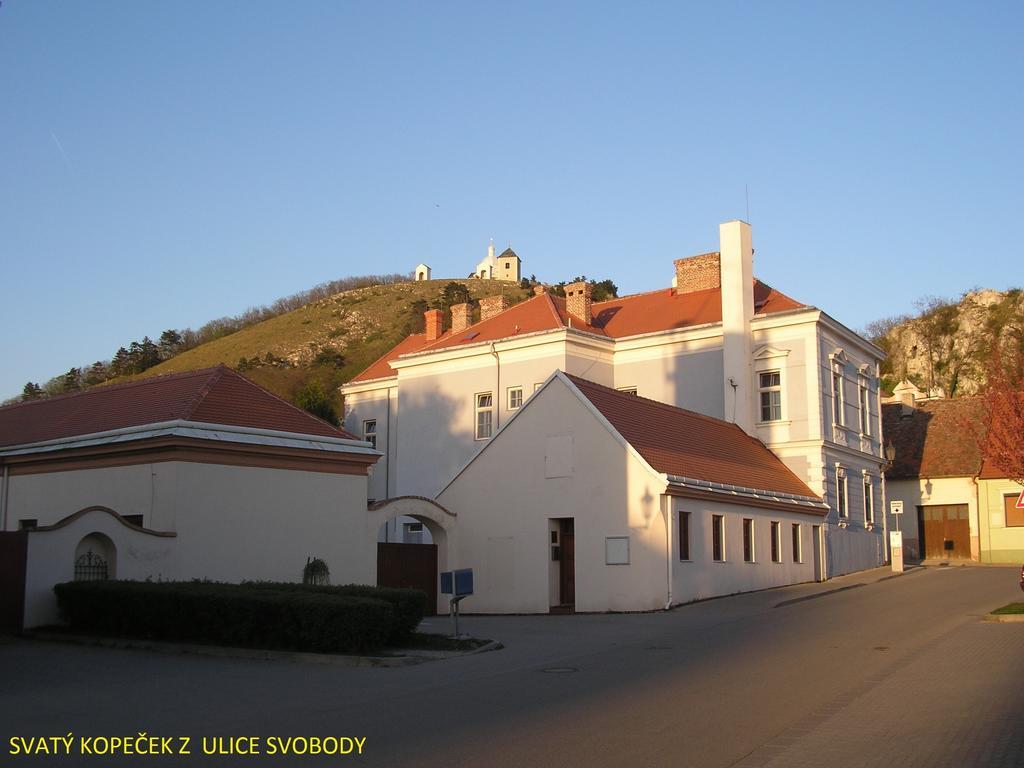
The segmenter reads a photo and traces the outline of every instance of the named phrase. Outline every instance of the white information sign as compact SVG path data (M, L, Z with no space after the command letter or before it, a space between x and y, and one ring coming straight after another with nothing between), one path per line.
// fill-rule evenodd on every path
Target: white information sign
M890 513L893 515L899 515L903 514L903 500L890 500Z

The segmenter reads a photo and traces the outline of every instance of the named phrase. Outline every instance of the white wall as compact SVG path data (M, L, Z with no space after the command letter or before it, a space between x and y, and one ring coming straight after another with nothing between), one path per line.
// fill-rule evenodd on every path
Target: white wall
M176 578L178 573L178 546L175 538L155 536L130 529L107 512L95 510L85 514L65 526L53 531L29 532L26 574L24 628L54 624L59 620L56 598L52 588L55 584L73 580L76 548L85 537L99 532L113 542L115 550L113 562L108 562L110 578L135 580Z
M742 506L714 501L673 497L671 502L673 513L672 559L673 567L673 603L684 603L696 600L814 580L812 526L821 523L821 516L800 514ZM713 559L712 538L712 515L723 515L725 530L725 560L720 562ZM682 561L680 555L679 524L682 510L690 513L690 560ZM755 562L745 562L743 544L743 518L753 519ZM780 522L781 563L773 562L771 558L771 520ZM801 561L793 562L791 525L795 522L801 526Z
M550 558L550 518L572 517L575 523L576 603L577 611L648 610L663 607L667 597L666 534L659 499L665 483L639 465L562 382L556 380L538 394L488 449L438 497L438 501L458 515L458 546L451 566L475 568L476 594L463 603L465 612L546 613L557 596ZM605 537L628 536L630 541L630 565L605 565ZM565 461L561 470L550 464L560 452Z
M90 521L98 514L105 527L96 529L111 536L119 551L117 578L123 578L208 579L220 581L265 580L300 581L307 556L319 557L327 561L333 583L376 583L376 551L365 543L366 480L364 476L180 462L161 463L15 476L10 478L9 527L16 530L19 519L36 518L41 526L51 525L84 508L103 505L122 515L142 514L144 527L177 533L176 538L156 539L129 530L105 513L89 513ZM35 594L48 591L57 580L70 580L72 556L54 554L79 532L78 520L72 527L31 534L29 555ZM174 555L151 556L151 539L159 543L159 552L174 550ZM81 535L70 544L71 554Z

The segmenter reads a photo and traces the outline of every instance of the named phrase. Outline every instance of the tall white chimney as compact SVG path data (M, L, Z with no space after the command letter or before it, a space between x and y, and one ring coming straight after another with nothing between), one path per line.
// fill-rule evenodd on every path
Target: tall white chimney
M754 314L752 261L753 257L751 226L746 222L735 220L720 225L721 298L722 306L724 382L724 407L726 420L734 422L749 434L754 435L754 388L752 362L751 320Z

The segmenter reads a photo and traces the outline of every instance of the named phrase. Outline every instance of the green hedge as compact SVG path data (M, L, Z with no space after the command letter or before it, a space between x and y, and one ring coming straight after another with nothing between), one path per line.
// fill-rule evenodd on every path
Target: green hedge
M271 582L246 582L247 586L279 591L334 595L339 596L382 600L390 604L394 612L395 621L388 641L393 644L400 642L412 634L423 618L427 604L427 595L421 590L402 588L393 588L354 584L346 585L307 585L299 583Z
M61 583L54 587L61 613L73 630L151 639L318 652L364 652L377 649L389 641L398 625L394 608L386 600L309 590L297 595L294 591L259 588L255 586L199 582L158 582L98 581Z

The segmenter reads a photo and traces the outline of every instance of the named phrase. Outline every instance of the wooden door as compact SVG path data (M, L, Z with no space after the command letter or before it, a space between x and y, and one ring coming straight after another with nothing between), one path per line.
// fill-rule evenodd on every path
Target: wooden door
M565 606L575 606L575 598L574 528L572 520L563 520L561 526L561 557L559 565L560 605Z
M438 595L437 544L411 544L378 542L377 582L378 586L419 589L427 594L425 615L431 616L436 615Z
M923 550L927 559L970 559L970 535L968 505L927 505L920 508L921 531L924 537Z
M0 634L16 634L21 632L24 613L25 581L26 575L28 532L22 531L0 533Z

